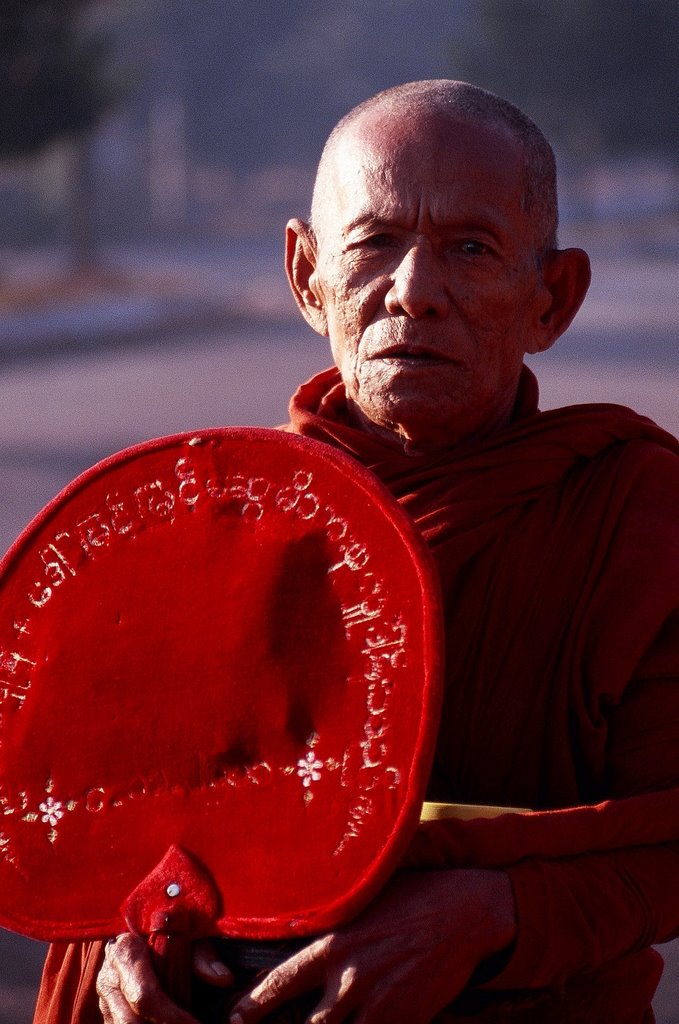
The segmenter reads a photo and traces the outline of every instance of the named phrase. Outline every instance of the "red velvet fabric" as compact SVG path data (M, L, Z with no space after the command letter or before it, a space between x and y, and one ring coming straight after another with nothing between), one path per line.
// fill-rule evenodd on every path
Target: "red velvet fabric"
M36 518L0 564L0 902L0 925L50 940L100 939L125 929L122 904L172 847L180 847L211 874L218 899L207 901L199 879L182 916L186 938L214 934L261 939L316 934L356 915L397 868L417 823L434 750L441 698L441 626L439 589L431 557L414 526L374 476L328 445L273 430L226 428L153 440L115 455L77 479ZM152 933L149 915L135 914L140 933ZM177 915L192 886L171 902ZM152 885L148 888L152 912L160 914Z
M420 827L406 864L437 867L462 863L506 864L518 904L519 936L512 956L499 975L440 1020L639 1024L653 1020L649 1005L658 976L658 961L648 944L670 938L679 931L679 630L678 445L648 420L617 406L583 406L538 413L535 378L525 371L512 425L500 434L434 455L407 455L348 423L339 375L332 369L303 386L292 401L289 430L335 444L375 471L415 520L433 553L443 585L447 650L446 693L429 793L431 799L533 807L540 814L483 822L434 822ZM60 972L61 953L55 950L36 1021L85 1021L89 1018L48 1013L49 987L78 969L78 951L70 950Z

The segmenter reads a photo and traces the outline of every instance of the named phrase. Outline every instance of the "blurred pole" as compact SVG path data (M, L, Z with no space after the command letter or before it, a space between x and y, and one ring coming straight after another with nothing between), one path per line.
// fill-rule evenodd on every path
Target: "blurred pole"
M186 134L186 106L184 100L175 96L160 95L154 98L149 113L149 184L152 222L163 231L172 231L185 227L188 211L188 176Z
M86 133L74 141L71 149L68 202L69 206L68 229L71 264L72 270L76 273L94 269L98 264L98 257L96 233L96 187L93 154L94 133Z

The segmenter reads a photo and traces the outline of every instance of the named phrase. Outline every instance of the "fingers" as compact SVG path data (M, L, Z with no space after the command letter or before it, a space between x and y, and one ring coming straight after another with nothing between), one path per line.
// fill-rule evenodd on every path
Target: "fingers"
M314 1010L308 1017L307 1024L339 1024L347 1019L348 1012L355 1006L356 992L356 968L352 965L346 967L338 974L329 979L323 996Z
M98 977L96 986L103 1018L106 1024L137 1024L142 1021L151 1024L198 1024L193 1017L175 1005L163 991L153 969L147 944L141 937L126 933L106 945L104 963Z
M213 944L207 941L195 944L193 955L193 966L195 974L208 984L222 988L230 987L234 981L233 973L219 958L216 954Z
M312 943L268 973L261 983L235 1005L229 1017L229 1024L256 1024L274 1010L288 1001L323 985L323 968L322 961L327 945L327 939L322 939Z
M99 999L99 1007L105 1024L137 1024L140 1020L126 1001L120 991L118 976L106 959L97 978L96 989Z

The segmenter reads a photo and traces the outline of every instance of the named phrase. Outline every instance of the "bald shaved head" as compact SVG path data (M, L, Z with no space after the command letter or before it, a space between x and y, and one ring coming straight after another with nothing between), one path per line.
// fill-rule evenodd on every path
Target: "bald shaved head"
M364 126L379 129L379 124L412 123L421 134L425 145L427 135L440 133L442 123L451 130L462 121L493 127L509 133L520 145L523 156L522 181L522 204L533 222L535 251L539 258L555 247L558 221L555 158L551 147L536 124L514 105L492 93L465 82L442 79L412 82L383 91L358 105L340 120L328 138L320 161L312 200L311 225L318 235L333 195L333 171L341 146Z

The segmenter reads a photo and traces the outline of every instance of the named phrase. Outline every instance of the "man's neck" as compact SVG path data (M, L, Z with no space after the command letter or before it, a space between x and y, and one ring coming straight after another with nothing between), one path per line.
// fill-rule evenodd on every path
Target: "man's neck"
M497 411L496 415L485 420L482 426L466 431L462 430L453 423L437 432L424 432L409 431L405 425L400 423L388 426L377 423L370 419L357 404L347 397L347 422L356 428L387 443L391 448L408 456L429 455L449 450L458 446L483 439L504 429L512 422L516 402L516 398L503 409Z

